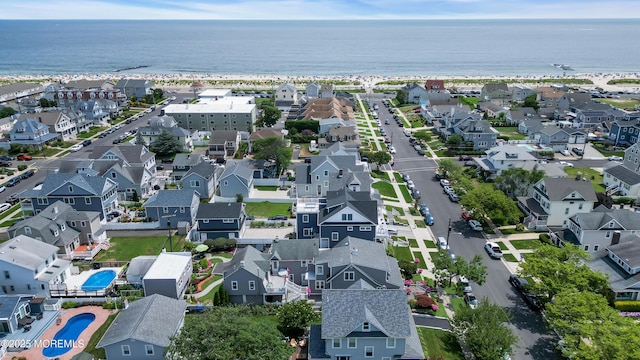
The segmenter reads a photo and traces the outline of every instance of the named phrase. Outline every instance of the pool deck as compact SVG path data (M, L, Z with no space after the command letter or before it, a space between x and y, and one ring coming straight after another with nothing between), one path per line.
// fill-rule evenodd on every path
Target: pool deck
M124 268L118 267L105 267L100 269L93 269L81 272L80 274L69 276L65 281L66 286L69 294L73 295L82 296L85 292L81 290L82 286L87 279L94 274L102 271L109 270L113 270L116 274L116 279L122 272ZM103 294L105 292L99 291L93 291L89 294L95 295L97 293Z
M91 313L96 316L95 320L82 332L78 338L78 344L82 343L85 347L89 342L90 338L107 319L114 310L107 310L97 306L85 306L77 308L61 310L60 314L61 322L59 325L53 324L43 334L40 338L42 340L49 340L53 339L56 333L65 326L69 319L76 315L84 313ZM28 350L17 353L9 353L2 359L10 359L14 356L23 357L30 360L44 360L49 359L42 354L42 348L35 347ZM69 360L75 355L83 351L85 348L77 347L62 355L56 356L61 360Z

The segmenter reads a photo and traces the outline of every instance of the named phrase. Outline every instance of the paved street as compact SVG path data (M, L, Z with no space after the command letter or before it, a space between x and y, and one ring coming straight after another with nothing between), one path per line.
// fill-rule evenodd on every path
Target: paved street
M515 266L507 267L504 261L491 259L483 249L486 240L482 233L471 230L468 225L461 217L461 207L456 203L451 202L434 176L437 164L434 159L419 156L410 144L403 131L395 122L382 103L382 95L373 94L368 96L373 104L378 104L380 108L380 119L383 124L386 119L390 119L390 125L383 125L388 135L393 137L393 144L397 152L394 156L394 170L408 173L422 195L421 202L426 203L434 217L435 223L432 227L425 229L411 227L415 237L427 241L439 236L447 237L448 223L451 218L452 230L449 236L450 247L457 256L470 259L477 254L481 254L488 271L487 281L482 285L472 284L475 293L479 298L486 297L512 313L513 319L509 325L520 339L514 351L513 359L561 359L559 352L555 350L555 338L548 330L539 313L531 311L507 281L509 275ZM421 248L424 258L429 255Z

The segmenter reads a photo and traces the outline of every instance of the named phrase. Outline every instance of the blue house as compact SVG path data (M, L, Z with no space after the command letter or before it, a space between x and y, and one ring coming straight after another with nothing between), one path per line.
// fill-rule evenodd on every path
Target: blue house
M312 325L309 342L309 359L348 359L352 360L377 359L424 359L424 355L413 318L407 302L404 289L393 290L375 289L365 285L343 290L326 289L322 295L322 325Z
M181 185L182 189L189 189L196 190L200 195L200 199L209 199L214 196L217 182L216 177L222 173L222 169L215 166L208 162L202 162L189 169L187 173L181 178Z
M117 183L111 179L91 176L84 174L76 174L57 173L47 175L43 184L32 189L28 189L18 194L18 198L26 200L21 202L22 211L33 211L36 215L49 206L57 201L61 201L68 204L74 209L78 211L93 211L100 214L100 220L104 221L109 213L117 210L118 206L117 195Z
M165 229L171 228L174 229L178 227L179 223L186 222L192 227L200 204L199 194L193 190L160 190L150 198L144 205L147 218L160 223L160 228Z
M230 198L235 197L239 194L246 198L250 193L253 188L253 169L247 161L235 162L229 161L225 169L220 178L219 185L219 192L220 196Z
M152 89L154 85L152 81L141 79L126 79L122 78L114 86L115 89L119 89L128 99L134 97L139 100L143 98L147 95L152 93Z
M609 141L615 146L630 146L638 142L640 131L640 125L638 121L640 117L639 115L637 119L636 117L633 121L613 121L611 124L611 129L609 133Z
M2 295L0 298L0 334L4 335L13 333L19 330L19 328L23 327L24 322L29 316L31 312L30 306L31 296L10 296Z
M196 217L197 226L196 237L195 241L201 242L207 239L224 238L239 238L244 231L244 227L246 215L244 211L244 204L237 202L228 202L226 203L204 203L199 206Z
M48 143L61 137L60 134L50 132L49 126L37 121L33 118L24 118L24 119L17 121L9 132L10 140L13 143L17 144L34 146L42 150L43 145Z

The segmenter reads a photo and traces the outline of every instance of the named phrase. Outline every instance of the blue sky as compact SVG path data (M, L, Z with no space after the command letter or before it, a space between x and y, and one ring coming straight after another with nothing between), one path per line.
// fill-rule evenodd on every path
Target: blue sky
M570 18L627 18L640 16L640 0L634 0L114 0L108 1L88 0L0 0L0 18L5 19L267 19L271 20L286 19L464 19Z

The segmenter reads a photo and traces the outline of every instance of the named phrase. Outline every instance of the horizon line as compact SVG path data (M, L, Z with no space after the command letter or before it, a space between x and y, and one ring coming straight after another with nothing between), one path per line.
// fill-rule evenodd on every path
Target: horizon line
M484 20L488 21L513 20L548 20L552 21L573 20L640 20L640 17L581 17L551 18L533 17L529 18L523 17L517 17L503 18L499 17L493 18L488 17L468 18L445 18L441 17L427 18L400 18L351 18L329 19L308 19L304 18L294 19L276 19L244 18L229 18L221 19L217 18L205 19L179 18L171 19L132 18L122 19L115 18L95 19L91 18L83 19L66 18L52 19L46 18L42 19L38 18L30 18L8 19L0 18L0 21L263 21L267 22L290 21L408 21L422 21L426 20L437 21L475 21Z

